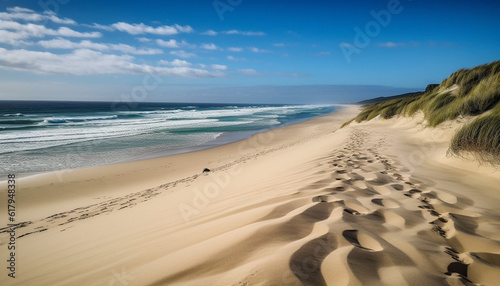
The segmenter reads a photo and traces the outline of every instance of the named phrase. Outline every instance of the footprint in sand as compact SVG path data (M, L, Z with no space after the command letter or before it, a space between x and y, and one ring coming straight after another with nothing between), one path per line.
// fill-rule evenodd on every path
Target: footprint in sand
M467 271L468 265L460 262L453 262L448 265L446 275L450 275L453 273L457 273L461 275L462 277L466 278L467 276Z
M339 198L332 195L322 195L320 196L316 196L312 198L312 201L315 202L325 203L334 202L342 201L343 200Z
M377 205L388 208L399 208L399 205L394 201L388 199L376 198L374 199L372 199L371 202Z
M446 192L441 191L437 192L437 197L442 201L449 204L455 204L458 202L458 198L454 195L447 192Z
M380 210L381 213L384 218L385 222L390 225L394 226L400 229L404 229L405 227L406 222L405 218L404 218L396 213L395 212L384 209Z
M371 189L375 192L381 195L390 195L392 191L385 186L375 186L377 185L371 187Z
M364 250L371 251L382 251L383 249L379 242L376 240L371 236L363 232L361 232L357 230L345 230L342 234L345 239L354 246Z
M331 188L332 191L337 192L343 192L347 189L345 187L341 186L337 187Z
M325 196L315 196L317 197L313 197L312 201L315 202L328 202L328 198Z
M423 193L421 194L421 198L419 198L419 200L427 204L438 204L439 202L437 198L437 196L435 192L431 191L429 192Z
M386 185L394 182L394 181L387 173L379 172L380 173L375 173L375 174L377 178L373 180L368 181L369 184L379 186Z
M392 188L398 191L402 191L404 188L404 186L400 184L394 184L390 185Z
M346 174L353 180L356 181L360 180L364 180L365 178L362 176L358 174L353 172L353 173Z
M410 189L407 194L404 195L406 195L413 198L419 198L421 195L422 191L412 188L414 189Z
M346 211L349 212L347 209L352 210L359 214L368 214L369 212L369 210L361 205L359 204L347 201L345 201L344 204L346 207Z

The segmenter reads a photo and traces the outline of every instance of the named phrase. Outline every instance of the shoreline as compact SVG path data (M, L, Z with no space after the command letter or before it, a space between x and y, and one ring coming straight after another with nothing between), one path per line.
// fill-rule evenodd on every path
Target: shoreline
M155 151L140 155L133 156L123 160L117 160L113 162L94 165L82 166L73 168L48 171L32 172L8 172L11 173L15 173L20 178L24 178L34 176L59 172L64 172L82 169L102 167L103 166L109 166L126 163L134 162L165 157L169 156L195 152L209 149L241 141L249 138L254 135L276 129L282 128L290 125L299 124L303 122L324 116L327 116L332 114L351 104L332 104L338 108L334 112L313 117L304 119L297 119L286 123L282 123L275 127L255 130L224 132L214 139L205 143L198 145L186 147L174 147L160 151ZM2 175L2 178L6 177L7 173ZM0 182L6 181L1 179L0 178Z
M500 253L500 228L496 222L500 214L500 179L487 167L470 166L450 167L460 162L459 158L447 158L444 152L452 125L430 130L421 128L417 118L378 120L338 128L357 114L359 107L353 106L327 115L257 134L246 139L205 150L140 161L32 176L18 180L18 222L27 222L16 230L19 247L19 271L15 280L5 280L6 269L0 270L0 281L12 285L40 284L53 285L101 285L119 282L117 275L131 285L290 285L364 285L372 283L385 285L440 284L462 285L463 278L486 285L500 279L497 258ZM0 247L5 247L5 233L0 231ZM412 155L415 150L422 151L421 161ZM7 195L2 187L0 196Z
M164 157L206 150L233 143L236 143L249 138L254 135L257 135L268 131L277 129L292 125L299 124L311 120L325 116L329 116L342 109L342 107L331 113L305 119L300 119L283 124L275 127L257 130L241 131L236 131L223 133L215 139L206 143L200 145L189 147L179 147L168 150L156 152L144 155L126 161L109 164L111 165L132 162L136 162L144 160L161 158ZM347 106L345 105L335 104L335 106ZM358 106L354 104L351 106Z
M355 105L344 105L344 107L332 113L312 118L302 122L268 130L238 141L201 150L146 159L105 165L74 169L69 169L21 177L20 181L25 187L24 198L37 198L36 208L44 210L40 216L47 215L56 210L62 211L68 207L77 206L83 202L75 199L85 197L88 203L94 202L92 198L102 193L107 193L113 197L136 191L138 185L142 189L155 187L165 184L165 181L177 181L192 177L197 177L206 168L212 169L214 165L238 165L238 158L244 157L245 162L255 156L255 151L262 149L271 149L278 145L289 142L295 142L298 138L289 138L288 134L297 130L303 132L315 124L329 118L341 117L341 121L345 119L343 113L354 114L359 107ZM76 189L71 194L63 193L56 194L59 201L71 200L67 207L52 203L51 196L45 197L40 194L42 192L68 188L69 187ZM193 169L193 162L198 162L200 166ZM162 177L163 173L167 173L167 177ZM5 184L7 180L3 180L0 184ZM337 122L339 127L344 122ZM48 207L55 207L54 211Z

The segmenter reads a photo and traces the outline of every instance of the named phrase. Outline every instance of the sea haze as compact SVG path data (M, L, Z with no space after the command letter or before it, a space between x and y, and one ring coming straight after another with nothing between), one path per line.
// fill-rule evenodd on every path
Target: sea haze
M331 105L274 105L167 103L118 103L96 102L0 101L0 175L11 173L23 175L121 162L198 150L242 139L260 131L298 122L335 111L338 107Z

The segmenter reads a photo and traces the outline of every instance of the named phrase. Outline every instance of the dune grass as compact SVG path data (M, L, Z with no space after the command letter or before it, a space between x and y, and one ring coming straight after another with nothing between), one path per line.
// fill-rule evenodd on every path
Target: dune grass
M470 123L464 126L455 134L450 143L449 153L457 155L466 154L471 154L475 156L481 161L488 162L492 164L500 164L500 103L495 106L492 112L477 118Z
M434 127L448 120L452 120L460 116L476 116L484 114L457 132L451 143L450 152L457 155L463 152L475 153L483 160L500 163L500 60L492 63L483 65L470 69L462 69L452 74L436 88L427 92L374 104L367 107L354 119L357 123L370 120L378 116L387 119L397 116L412 116L419 111L423 112L427 125ZM343 126L347 125L351 122L346 122Z

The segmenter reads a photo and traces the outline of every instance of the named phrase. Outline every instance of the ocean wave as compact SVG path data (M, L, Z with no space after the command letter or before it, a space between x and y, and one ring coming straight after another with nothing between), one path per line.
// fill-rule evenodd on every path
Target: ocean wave
M188 120L170 121L158 120L152 121L140 120L136 120L132 123L127 121L110 124L94 126L87 126L85 129L78 126L69 126L65 128L51 128L50 133L45 130L32 130L21 134L13 133L0 134L0 141L3 143L13 143L43 142L52 141L74 140L103 139L115 137L128 136L154 132L160 130L167 130L179 128L187 126L208 127L230 124L226 122L220 122L216 119L201 119L199 120Z
M25 116L24 114L20 113L17 113L13 114L5 114L2 116L7 117L20 117Z
M44 123L53 124L75 123L82 122L105 120L114 119L118 118L118 115L112 115L110 116L106 116L86 117L81 117L51 118L47 118L43 120Z
M27 131L32 130L42 130L46 128L50 128L50 126L48 125L43 126L36 124L38 125L14 125L4 126L0 126L0 130L2 130L5 132L14 132L23 130Z
M291 115L304 112L322 107L324 107L319 105L301 105L279 106L245 106L241 107L234 105L228 106L206 109L183 109L167 110L145 111L128 111L120 112L119 115L126 114L138 114L145 115L151 117L176 120L181 119L202 119L227 117L250 116L260 116Z
M8 120L0 120L0 125L26 125L35 124L40 122L40 120L19 119L18 119L12 119Z
M128 114L118 114L117 117L121 119L134 118L144 118L144 115L140 114L132 113Z
M184 111L185 110L179 109L160 109L162 110L143 111L123 111L119 112L119 116L126 115L141 115L141 116L145 115L164 114L176 113Z
M205 132L214 132L221 133L239 131L267 129L293 120L310 117L318 112L322 113L326 112L322 107L313 105L265 106L206 106L200 105L199 110L190 110L180 106L167 109L128 111L118 112L74 113L28 114L30 120L24 122L27 118L4 117L0 121L0 146L0 153L4 153L8 150L12 152L41 149L50 147L95 140L116 140L112 138L120 138L133 141L154 134L183 133L183 136ZM173 144L174 140L163 143L167 145ZM9 121L5 125L1 124L2 121Z

